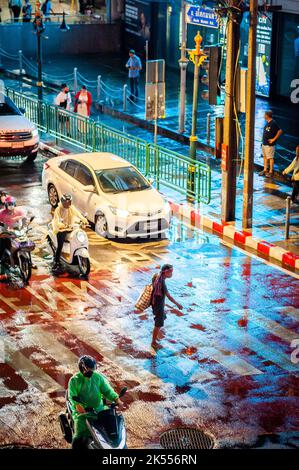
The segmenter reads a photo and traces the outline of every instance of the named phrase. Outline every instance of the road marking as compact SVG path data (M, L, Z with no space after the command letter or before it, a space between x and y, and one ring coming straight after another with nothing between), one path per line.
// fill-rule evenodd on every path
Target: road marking
M62 284L77 296L81 298L81 300L87 300L97 307L101 307L101 306L105 305L94 297L87 293L87 289L91 290L98 296L105 301L111 305L115 306L119 306L120 302L116 300L112 297L96 289L93 285L86 281L81 281L81 288L79 288L71 282L65 282Z
M134 299L126 294L124 291L124 286L123 288L117 287L118 285L109 280L101 279L99 282L107 287L112 289L113 291L114 292L119 294L120 295L134 306L136 302L137 298L136 296L136 299Z
M72 320L61 323L64 328L76 336L97 351L106 358L108 358L112 363L116 363L127 375L129 373L133 380L137 379L143 384L146 382L151 385L165 388L167 384L148 370L142 367L142 362L148 362L150 359L136 359L132 363L132 358L116 345L111 338L107 336L107 333L101 332L102 326L103 325L85 320L77 321Z
M219 332L226 336L231 338L232 340L253 351L258 355L268 360L269 360L283 369L292 372L298 372L298 367L291 363L291 358L284 354L264 344L241 328L237 328L232 321L227 320L225 321L221 320L221 331L219 328ZM201 323L209 328L211 324L211 319L201 315ZM215 328L215 321L213 325Z
M215 348L209 347L205 347L199 346L199 352L200 356L209 357L217 362L227 369L231 371L235 374L241 376L262 374L263 372L253 366L249 363L240 358L230 351L226 350L223 352Z
M61 386L56 383L50 376L45 373L28 359L19 351L17 346L13 343L11 339L3 338L4 346L4 362L10 365L27 383L32 385L39 390L43 392L48 393L54 392L62 390Z
M77 365L78 359L76 355L69 349L65 346L58 342L54 335L38 325L30 325L22 330L22 334L24 334L24 342L28 345L33 346L37 346L47 354L51 356L58 362L62 364L69 369L70 369L69 373L75 373L77 370Z
M274 310L279 311L279 313L285 314L289 316L298 322L299 320L299 309L291 306L286 306L288 307L274 307Z
M242 317L244 314L248 314L248 317L251 322L253 322L259 326L272 333L276 336L284 340L289 343L294 339L298 339L298 334L291 330L285 328L275 321L268 318L256 311L250 309L248 310L239 310L232 312L235 314Z

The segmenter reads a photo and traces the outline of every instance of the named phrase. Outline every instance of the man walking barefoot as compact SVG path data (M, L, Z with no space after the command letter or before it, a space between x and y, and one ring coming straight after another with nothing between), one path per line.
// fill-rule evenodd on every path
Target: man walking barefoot
M159 334L161 329L164 325L165 317L166 319L165 308L165 296L181 310L183 309L182 305L177 302L168 292L165 280L172 277L173 273L173 266L169 264L164 264L159 274L153 277L153 289L151 303L153 311L154 316L155 326L153 332L152 341L151 346L155 349L161 348L160 347L157 342L159 338Z

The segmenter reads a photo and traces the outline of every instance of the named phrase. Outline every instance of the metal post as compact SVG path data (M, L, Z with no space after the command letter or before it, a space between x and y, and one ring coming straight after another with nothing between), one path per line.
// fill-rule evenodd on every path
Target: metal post
M39 29L37 29L37 54L38 74L38 79L37 83L38 91L38 99L41 101L43 97L43 93L42 72L42 67L41 48L41 33Z
M156 61L155 66L155 108L155 116L154 135L154 144L156 147L157 143L157 130L158 124L157 126L158 118L158 86L159 88L158 79L158 61Z
M19 60L19 91L22 91L22 77L21 79L23 72L23 63L22 50L18 50Z
M78 82L77 71L77 67L75 67L73 71L74 77L74 91L76 94L78 87Z
M195 50L191 51L190 57L194 64L194 74L193 97L192 120L192 129L190 138L190 142L189 155L191 160L196 160L197 124L198 91L199 77L199 68L205 57L200 47L202 40L199 30L194 38L196 46ZM195 197L195 168L192 162L188 167L187 197L190 202L193 202Z
M285 230L285 239L287 240L289 239L290 223L290 209L291 197L289 196L287 196L286 201L286 213Z
M180 71L180 100L179 123L179 132L184 134L185 130L185 118L186 96L186 75L188 60L186 57L187 28L187 26L185 19L186 5L185 0L182 0L181 11L181 18L182 36L181 53L181 57L179 61Z
M20 50L18 51L19 61L19 74L21 77L23 70L23 65L22 50Z
M225 148L225 156L226 160L222 167L222 195L221 199L222 203L222 222L235 221L236 185L236 173L238 154L237 133L235 109L236 87L236 68L238 59L240 42L240 28L241 14L239 9L238 11L239 0L232 0L230 4L232 8L229 9L229 13L227 31L227 47L226 76L226 84L225 88L226 96L225 105L223 141Z
M253 200L253 184L254 162L254 148L255 126L255 105L256 99L255 95L256 77L256 61L257 39L258 5L258 0L250 0L250 23L248 43L248 73L247 88L246 111L245 136L246 140L245 145L244 172L243 203L243 214L242 225L243 229L248 229L252 228Z
M127 84L124 84L123 87L123 111L125 112L127 108Z
M207 144L211 143L210 142L211 130L211 113L208 113L207 116L207 127L206 131L207 137Z
M98 100L100 99L101 91L101 75L98 75L97 80L97 96Z

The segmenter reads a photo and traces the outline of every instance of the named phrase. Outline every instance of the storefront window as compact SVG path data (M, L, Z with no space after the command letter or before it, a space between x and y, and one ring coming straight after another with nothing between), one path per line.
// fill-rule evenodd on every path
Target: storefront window
M291 84L294 79L299 79L299 15L296 15L284 13L280 15L281 20L280 23L280 33L281 41L279 41L279 48L278 55L279 59L278 82L278 94L289 97L292 91Z

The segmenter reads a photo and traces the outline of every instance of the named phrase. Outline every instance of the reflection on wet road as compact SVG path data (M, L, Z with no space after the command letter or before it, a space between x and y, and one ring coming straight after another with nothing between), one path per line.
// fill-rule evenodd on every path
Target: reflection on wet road
M40 161L33 169L20 170L17 163L1 164L0 172L5 173L5 187L36 214L33 236L38 246L33 258L38 267L29 286L22 290L12 290L2 284L0 288L0 374L0 442L21 442L43 447L67 447L61 436L57 415L64 407L64 393L70 376L75 372L78 358L83 354L92 354L98 361L100 369L118 389L125 383L130 390L125 399L125 417L127 422L129 447L157 447L162 431L180 425L200 427L214 434L219 446L254 443L258 435L278 432L298 432L298 365L291 361L291 341L298 338L299 304L298 279L224 245L216 236L192 230L175 220L168 240L145 243L119 243L103 240L89 229L92 271L88 281L73 278L67 274L54 279L49 270L51 259L45 239L46 224L51 218L46 196L40 185ZM151 310L138 315L134 310L134 305L141 290L163 263L173 263L175 276L168 282L169 291L184 307L182 313L168 304L163 348L155 353L150 346L153 321Z

